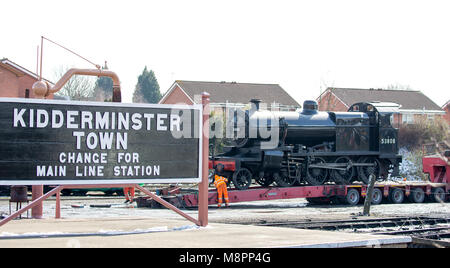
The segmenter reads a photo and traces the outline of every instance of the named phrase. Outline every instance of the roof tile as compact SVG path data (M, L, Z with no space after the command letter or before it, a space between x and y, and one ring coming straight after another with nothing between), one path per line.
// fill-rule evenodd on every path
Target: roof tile
M441 111L442 109L435 103L420 91L406 90L395 90L373 89L364 89L342 88L328 88L327 91L330 90L347 105L350 106L355 103L362 102L372 102L376 101L385 102L392 102L400 104L402 110L436 110Z
M292 98L286 91L277 84L262 84L248 83L226 82L212 82L190 81L185 81L179 80L175 82L193 99L195 95L201 95L202 92L207 92L211 94L211 103L247 103L252 99L260 99L264 103L270 104L275 102L283 105L300 107L299 103Z

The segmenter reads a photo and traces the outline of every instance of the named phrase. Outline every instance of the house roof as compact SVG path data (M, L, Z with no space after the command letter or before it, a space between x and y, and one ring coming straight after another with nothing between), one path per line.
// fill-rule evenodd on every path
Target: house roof
M421 110L442 111L441 107L440 107L420 91L406 90L395 90L373 89L336 88L328 88L318 99L326 92L330 91L344 103L349 107L350 106L355 103L362 102L391 102L401 104L400 110Z
M446 102L442 107L442 109L444 109L448 106L450 105L450 100Z
M274 102L278 104L289 106L301 107L298 102L293 99L283 88L277 84L265 84L247 83L225 82L214 82L192 81L177 80L165 95L162 100L173 91L172 90L177 84L192 100L197 101L194 97L200 95L204 92L208 92L211 96L210 99L211 103L248 103L252 99L260 99L264 103L270 104Z
M17 75L21 75L21 74L30 76L37 80L39 80L39 75L38 75L19 65L6 58L2 58L4 59L0 59L0 66L2 66L7 69L11 71ZM54 84L50 81L46 79L43 79L52 85Z

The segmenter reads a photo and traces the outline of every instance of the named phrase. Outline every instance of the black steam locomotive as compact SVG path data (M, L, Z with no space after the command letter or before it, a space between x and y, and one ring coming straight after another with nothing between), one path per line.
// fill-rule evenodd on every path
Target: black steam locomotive
M393 125L393 114L398 112L398 105L393 103L357 103L351 106L347 112L320 112L316 101L304 101L303 110L296 112L273 112L260 109L260 104L258 100L251 100L253 109L243 112L242 119L236 118L236 112L231 124L232 132L232 138L227 139L228 143L224 153L212 157L212 165L223 164L225 168L225 176L231 177L236 189L247 189L254 179L257 183L265 187L271 185L274 181L278 186L285 187L297 185L320 185L328 183L347 184L358 181L368 184L370 174L375 174L378 179L384 179L390 173L397 175L401 157L398 153L397 139L398 131Z

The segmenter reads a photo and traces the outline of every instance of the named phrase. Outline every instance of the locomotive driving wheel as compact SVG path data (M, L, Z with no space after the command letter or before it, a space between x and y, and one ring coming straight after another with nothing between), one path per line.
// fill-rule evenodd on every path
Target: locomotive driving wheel
M250 139L245 137L243 138L225 138L224 140L224 144L228 146L234 147L241 148L248 144L249 140Z
M288 172L282 172L281 175L278 173L274 173L273 177L276 184L281 187L289 187L294 185L297 180L296 178L289 176L290 175L286 173Z
M271 185L274 181L273 175L262 172L262 174L260 174L258 178L255 179L256 182L260 185L264 187L269 187L267 186Z
M367 164L372 164L369 166L360 166L357 168L358 176L365 184L369 184L369 177L372 173L373 174L378 178L380 174L380 162L376 159L373 157L363 157L358 160L358 163Z
M329 173L327 169L323 168L320 168L320 165L322 165L326 163L324 159L319 157L315 157L308 166L305 180L311 185L315 186L324 184L327 181Z
M244 190L248 189L251 184L252 180L252 174L249 170L245 168L241 168L233 173L233 177L232 180L235 187L239 190Z
M355 173L355 169L350 158L346 156L341 156L336 159L335 162L337 165L338 163L337 168L332 171L332 176L334 180L337 184L343 184L341 185L350 184L353 177Z

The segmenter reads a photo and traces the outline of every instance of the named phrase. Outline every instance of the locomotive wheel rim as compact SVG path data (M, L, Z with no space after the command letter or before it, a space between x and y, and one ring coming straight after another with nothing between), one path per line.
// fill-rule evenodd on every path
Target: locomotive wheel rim
M358 163L371 163L375 164L375 166L367 167L359 167L357 168L358 176L365 184L369 184L369 177L371 174L375 174L376 178L378 179L380 172L380 165L379 160L373 157L363 157L358 160Z
M263 176L265 177L260 177L254 180L260 185L266 187L272 184L274 181L273 177Z
M308 166L306 177L306 181L312 185L320 185L324 184L327 180L329 175L327 170L326 169L314 168L309 168ZM312 164L325 163L327 162L322 158L316 157L316 161Z
M237 138L235 139L234 140L235 146L239 148L243 147L246 143L247 145L248 139L249 138Z
M250 171L248 169L242 168L243 169L239 169L233 176L233 183L237 189L242 190L246 189L250 186L252 179L252 175Z
M350 183L352 178L354 175L355 171L354 167L351 167L348 171L333 170L333 177L336 183L341 184L348 184ZM349 157L343 156L341 156L335 160L335 163L339 163L342 164L347 163L351 163L352 161ZM341 162L344 161L346 162Z
M283 187L289 187L295 184L295 183L297 179L296 178L292 179L288 176L282 176L278 174L276 175L274 175L274 180L278 186Z

